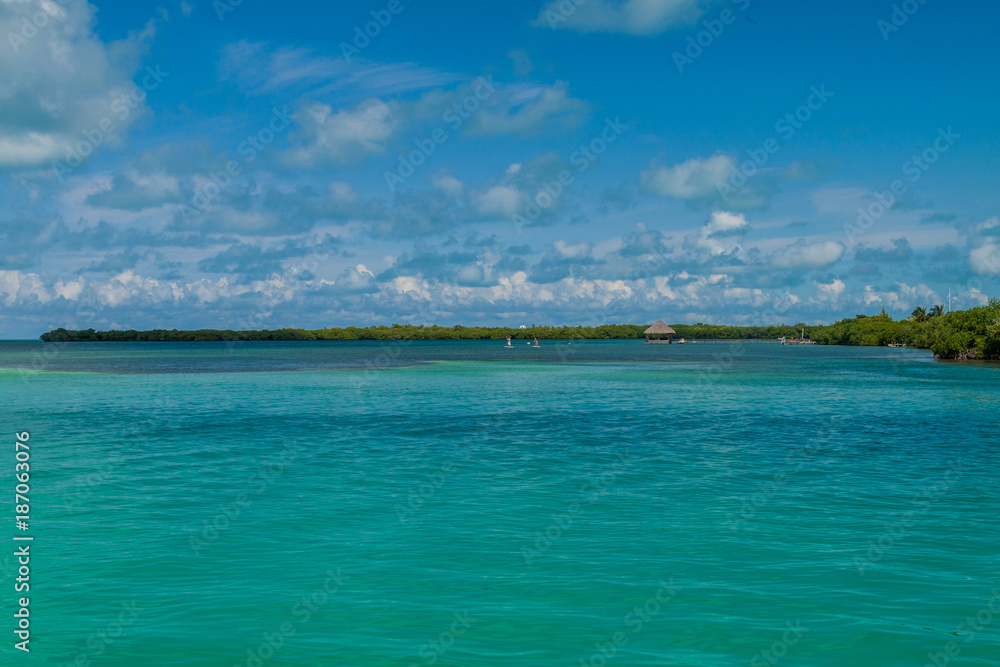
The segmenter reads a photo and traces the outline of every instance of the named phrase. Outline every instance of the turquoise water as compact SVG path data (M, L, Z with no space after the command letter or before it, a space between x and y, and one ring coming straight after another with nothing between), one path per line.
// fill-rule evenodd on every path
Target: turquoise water
M543 342L539 349L488 342L406 343L78 344L0 343L0 388L6 444L0 466L7 496L14 496L14 432L30 432L31 529L15 530L13 502L5 505L7 545L2 552L3 663L31 665L440 665L926 665L1000 665L1000 489L997 448L1000 366L936 362L925 352L904 349L791 347L757 343L648 346L633 342ZM14 535L31 535L30 655L14 650Z

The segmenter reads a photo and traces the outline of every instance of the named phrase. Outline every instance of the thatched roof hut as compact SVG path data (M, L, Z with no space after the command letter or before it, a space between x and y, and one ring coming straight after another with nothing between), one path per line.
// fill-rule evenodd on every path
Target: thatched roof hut
M672 342L672 337L676 332L663 321L658 321L644 331L644 335L647 337L647 342L661 341L665 335L668 343Z

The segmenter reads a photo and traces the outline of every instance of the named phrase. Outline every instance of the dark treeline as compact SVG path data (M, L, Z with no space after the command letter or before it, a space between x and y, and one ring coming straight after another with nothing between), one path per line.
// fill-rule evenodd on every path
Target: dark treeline
M56 329L41 336L42 340L48 342L247 341L385 340L501 340L509 336L516 339L642 339L644 330L650 325L614 324L590 327L582 326L534 326L524 329L499 327L427 326L395 324L388 326L329 328L311 330L290 328L258 331L248 330L242 331L207 329L189 331L160 329L144 331L126 330L101 331ZM678 338L703 339L773 339L783 336L798 336L804 327L807 333L818 328L801 324L793 326L730 326L699 324L691 325L673 325Z
M992 299L989 305L945 314L939 306L929 310L918 307L908 319L896 321L883 311L873 316L860 315L828 325L728 326L697 323L692 325L674 324L675 337L695 340L716 339L757 339L798 338L804 330L805 337L824 345L884 346L895 343L931 350L939 357L953 359L1000 359L1000 299ZM208 329L188 331L172 329L109 331L55 329L40 336L41 340L49 342L257 341L301 341L478 340L501 340L509 336L516 339L641 339L648 324L612 324L592 327L580 326L534 326L524 329L500 327L424 326L394 324L387 326L328 328L311 330L290 328L256 331L243 331Z

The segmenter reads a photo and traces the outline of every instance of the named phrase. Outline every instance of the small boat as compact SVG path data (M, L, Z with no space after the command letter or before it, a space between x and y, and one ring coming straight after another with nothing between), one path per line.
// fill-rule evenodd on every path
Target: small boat
M814 341L805 339L804 334L804 327L802 331L801 338L796 339L792 338L782 337L778 339L778 343L782 345L814 345L817 343Z

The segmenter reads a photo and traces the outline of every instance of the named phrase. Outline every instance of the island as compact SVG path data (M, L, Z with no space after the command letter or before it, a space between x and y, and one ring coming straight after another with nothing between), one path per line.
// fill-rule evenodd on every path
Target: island
M749 326L705 324L670 324L677 337L690 341L709 340L776 340L782 338L801 338L823 345L883 346L928 349L941 359L981 360L1000 360L1000 299L993 298L985 306L946 312L939 306L915 309L907 319L895 320L884 310L874 315L859 315L827 325L798 323L793 325ZM610 324L595 326L555 326L505 327L392 324L362 327L351 326L315 329L285 328L270 330L170 329L97 331L93 329L73 330L58 328L40 335L41 341L57 343L86 342L281 341L473 340L534 339L546 340L609 339L642 339L649 324Z

